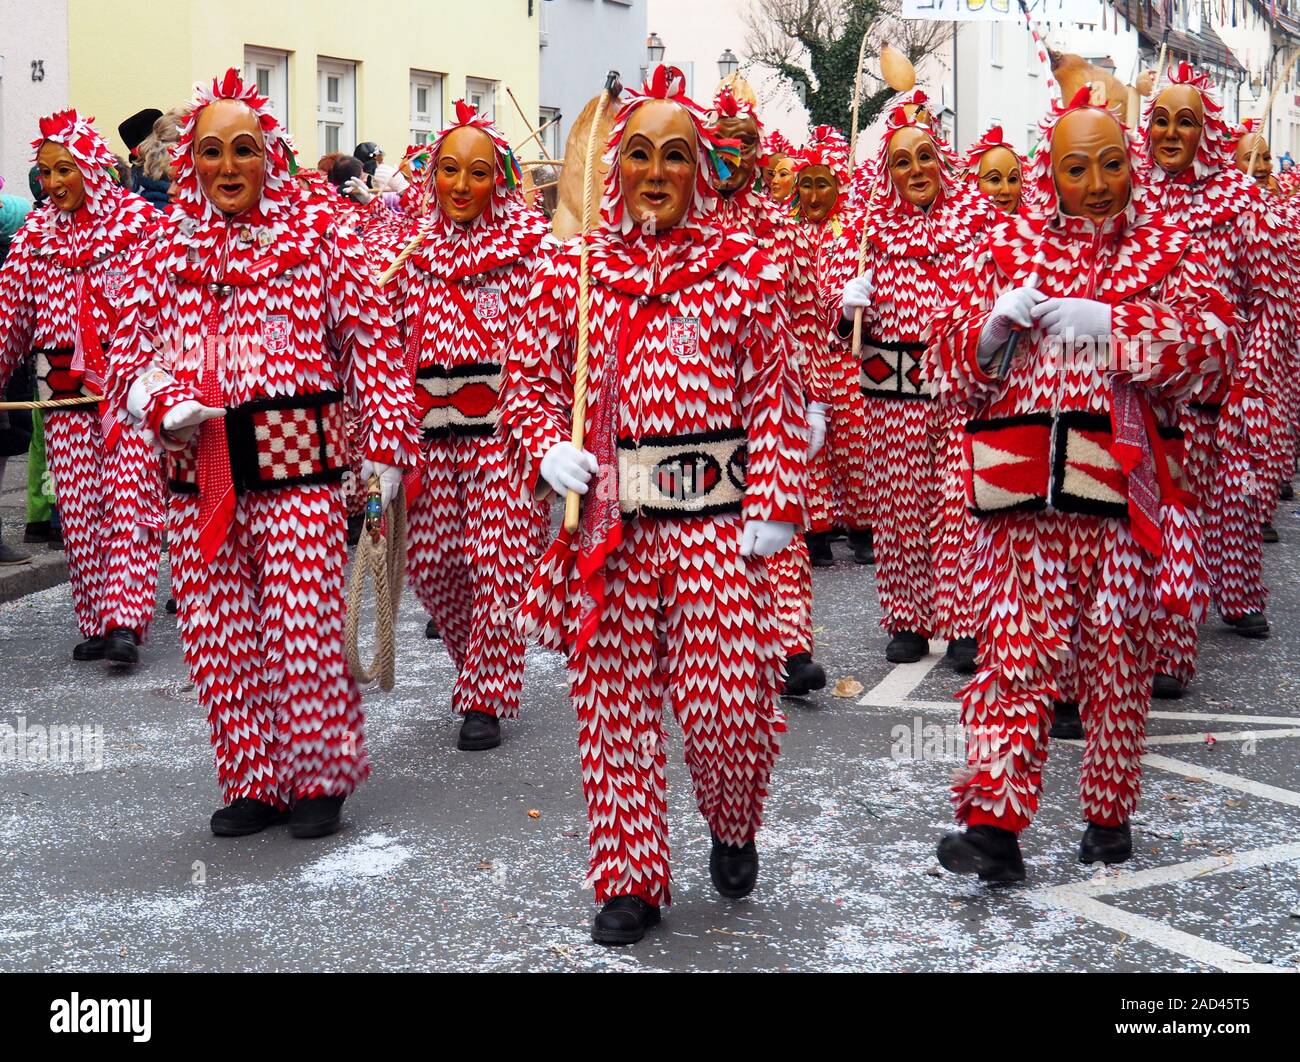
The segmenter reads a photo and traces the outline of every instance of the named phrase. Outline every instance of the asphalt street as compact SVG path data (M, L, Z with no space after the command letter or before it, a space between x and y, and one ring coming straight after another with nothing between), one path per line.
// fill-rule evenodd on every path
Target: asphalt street
M1282 544L1267 548L1275 637L1259 644L1242 640L1213 620L1204 627L1201 674L1183 702L1156 702L1132 862L1111 871L1077 864L1079 745L1063 742L1051 752L1041 815L1022 839L1030 878L1023 886L993 889L939 871L933 846L951 822L947 785L958 764L953 693L960 684L935 653L920 665L888 666L871 575L837 543L838 567L816 573L817 654L840 690L785 702L790 724L758 842L763 867L755 894L738 904L718 898L708 882L708 830L694 808L675 724L668 724L675 905L640 945L619 949L598 948L587 937L593 897L584 887L586 843L575 734L561 659L538 649L530 651L523 719L507 725L505 745L488 753L458 753L448 700L452 669L440 644L423 638L424 618L409 595L402 604L397 690L366 695L373 777L346 806L343 832L318 841L295 840L281 827L247 839L214 839L206 821L219 802L207 731L180 654L174 619L161 613L141 665L128 675L69 658L75 634L66 584L0 606L0 970L1012 970L1222 970L1300 968L1300 516L1293 505L1278 515ZM41 761L3 735L58 725L85 728L80 762Z

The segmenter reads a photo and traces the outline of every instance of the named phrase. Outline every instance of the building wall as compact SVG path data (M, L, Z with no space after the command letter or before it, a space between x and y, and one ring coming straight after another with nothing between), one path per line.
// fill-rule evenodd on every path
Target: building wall
M648 0L539 0L540 106L558 110L563 114L554 141L562 148L573 123L587 102L602 89L608 70L619 70L624 86L635 87L640 83L640 71L645 62ZM535 143L524 152L530 157L539 157Z
M50 0L36 5L24 0L0 0L0 55L3 59L3 68L0 72L0 173L6 184L4 192L30 199L27 177L31 164L30 142L37 136L39 118L68 106L68 27L67 0ZM32 81L32 61L39 61L43 67L43 80Z
M1048 108L1049 97L1045 73L1032 47L1032 37L1022 21L959 24L957 36L957 89L955 103L956 148L964 153L991 125L1000 124L1007 141L1023 154L1036 142L1036 126Z
M74 103L100 116L105 133L124 117L147 106L165 109L190 98L194 82L209 79L231 66L243 67L245 45L288 52L288 123L303 162L313 162L323 152L317 140L317 57L328 57L356 62L356 139L377 141L393 160L409 143L411 69L444 74L443 119L451 112L451 102L465 94L467 76L496 81L496 120L516 144L528 134L504 91L507 84L532 122L538 109L537 17L522 0L477 0L469 9L454 0L396 0L371 8L309 0L202 0L179 0L162 9L146 4L108 4L98 0L67 0L71 30L69 95ZM114 150L124 149L113 133Z

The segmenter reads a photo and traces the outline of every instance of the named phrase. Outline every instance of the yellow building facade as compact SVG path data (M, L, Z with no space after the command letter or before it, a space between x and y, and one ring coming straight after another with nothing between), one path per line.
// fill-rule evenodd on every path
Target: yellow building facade
M350 153L358 141L376 141L395 164L408 143L420 142L441 127L457 98L466 97L493 115L513 144L520 146L529 133L505 90L509 87L534 127L538 117L539 52L536 5L525 0L374 0L366 5L330 0L178 0L164 5L105 3L101 0L68 0L69 102L92 116L118 152L125 151L114 130L122 119L147 106L165 110L190 99L195 81L208 80L234 65L259 81L296 142L300 164L310 166L329 149ZM521 157L536 157L535 147L521 151Z

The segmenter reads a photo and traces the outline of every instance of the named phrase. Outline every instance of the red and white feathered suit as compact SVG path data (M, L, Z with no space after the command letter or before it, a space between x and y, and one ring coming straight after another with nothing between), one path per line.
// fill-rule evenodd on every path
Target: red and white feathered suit
M867 531L871 526L868 485L862 455L867 447L865 406L858 384L858 367L838 343L827 342L823 326L811 359L822 387L831 406L827 418L826 441L821 451L810 461L810 480L807 495L811 532L823 533L836 526L852 531ZM793 157L797 182L799 173L810 166L825 166L835 175L840 191L833 211L823 220L815 223L802 217L797 191L794 198L794 217L803 225L811 255L804 268L812 275L820 297L825 288L824 277L833 267L830 256L846 225L850 178L847 142L839 131L826 125L814 129L811 143ZM828 311L824 306L820 310L823 321Z
M868 480L882 625L891 636L903 632L954 639L977 637L977 604L971 592L973 526L964 511L956 473L958 412L949 400L932 401L930 375L924 359L927 337L953 302L952 284L960 265L975 244L989 211L987 202L974 186L945 184L927 211L906 202L894 187L885 162L892 135L910 125L929 133L945 161L944 175L953 171L949 154L934 128L907 115L902 104L891 110L875 167L877 176L869 202L827 254L827 269L821 281L832 341L843 357L852 359L850 326L841 319L840 294L847 281L860 274L870 277L872 304L864 312L857 383L866 411L866 448L854 458ZM866 225L865 267L859 270L859 251ZM925 102L919 91L908 101Z
M1235 167L1227 128L1207 78L1182 62L1169 71L1170 83L1191 85L1201 93L1205 121L1193 165L1173 176L1147 158L1143 193L1145 209L1185 228L1214 274L1215 283L1237 311L1237 346L1235 359L1179 408L1183 434L1183 468L1191 492L1198 497L1205 558L1213 599L1223 617L1231 619L1264 610L1268 594L1263 579L1261 524L1268 517L1276 484L1260 484L1260 469L1268 463L1272 442L1284 419L1273 385L1272 366L1279 353L1295 342L1285 233L1274 218L1259 187ZM1171 675L1185 685L1194 676L1197 642L1195 617L1162 609L1158 614L1159 673ZM1142 125L1147 142L1154 95Z
M1233 309L1191 236L1169 220L1139 216L1133 205L1101 225L1058 213L1050 166L1052 121L1034 165L1043 215L1006 217L993 225L957 280L952 320L937 331L930 354L939 371L938 392L965 403L970 414L965 451L967 500L978 517L977 592L985 607L979 670L961 693L969 769L954 789L958 821L1020 831L1036 814L1054 702L1063 699L1062 683L1076 688L1087 736L1080 789L1086 819L1111 828L1126 823L1136 803L1156 648L1151 619L1161 598L1178 592L1188 559L1164 524L1172 483L1146 389L1185 394L1202 372L1214 374L1233 346ZM1111 306L1112 351L1065 350L1037 329L1021 335L1005 382L994 378L978 364L979 336L999 292L1024 285L1033 274L1043 295L1097 300Z
M328 207L307 199L288 173L289 145L264 100L232 71L197 96L175 149L180 199L162 236L139 254L111 357L112 395L122 405L137 378L151 387L144 425L164 445L171 498L168 536L181 639L200 702L208 712L219 778L227 803L245 797L283 807L295 799L349 795L368 773L360 695L344 656L346 540L341 478L347 466L343 402L347 393L365 414L367 458L402 468L413 468L418 454L413 397L392 315L369 272L359 240L338 228ZM266 140L266 181L260 204L229 220L211 206L198 185L191 149L197 118L214 99L241 99L257 114ZM226 408L225 418L205 422L188 445L180 446L160 428L167 412L186 400Z
M498 183L486 212L466 226L452 221L435 201L419 228L424 240L385 290L405 338L409 369L414 375L424 446L418 488L408 489L408 571L411 584L434 621L458 671L451 702L456 712L480 711L502 718L518 717L526 643L512 616L539 557L541 530L549 530L549 506L535 501L497 428L497 403L503 365L540 262L555 248L547 220L506 186L504 172L510 147L493 126L467 108L435 141L433 157L452 128L479 127L494 140ZM399 253L411 234L404 231L391 250Z
M653 84L657 98L633 92L613 126L602 222L590 237L590 392L585 445L601 466L584 499L578 534L562 533L533 578L520 616L541 643L568 651L590 832L590 875L598 902L633 894L654 905L670 902L663 709L668 702L679 720L699 809L723 844L742 845L754 838L785 721L778 703L783 654L764 561L740 556L744 520L800 522L807 436L801 387L790 357L781 279L748 233L716 228L708 215L714 204L704 173L708 142L702 112L663 84ZM501 401L501 425L518 447L530 488L550 448L569 438L577 336L580 236L542 267L516 340ZM695 120L701 169L693 203L681 222L662 234L643 234L624 211L616 156L629 115L648 98L684 100Z
M32 212L15 239L0 276L0 391L22 358L35 357L39 399L62 399L103 392L107 350L116 327L132 252L156 231L158 215L144 200L121 189L108 169L116 163L107 145L86 119L69 110L41 120L42 136L32 144L36 151L48 140L66 148L77 163L85 188L85 204L74 212L59 210L52 201ZM59 502L74 607L81 633L88 638L101 636L115 627L128 628L142 641L154 616L161 536L161 483L151 446L138 430L119 425L102 404L45 410L47 459Z

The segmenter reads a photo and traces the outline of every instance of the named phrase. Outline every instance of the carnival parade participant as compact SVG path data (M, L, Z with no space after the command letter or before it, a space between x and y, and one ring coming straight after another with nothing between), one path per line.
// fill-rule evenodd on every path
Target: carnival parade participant
M197 92L175 151L178 201L161 236L140 250L111 355L110 391L122 417L141 424L164 451L170 490L170 552L182 645L211 730L225 806L211 817L212 832L227 836L255 833L289 815L290 832L299 837L323 836L338 829L342 802L368 774L360 694L344 656L345 511L341 483L346 461L343 391L349 391L367 426L365 479L379 478L386 508L419 454L413 395L390 310L371 277L359 240L337 226L327 205L305 195L290 173L291 145L266 100L233 69Z
M728 176L717 181L717 223L754 234L763 253L780 274L790 327L791 357L801 377L810 431L809 462L815 457L825 441L829 395L821 370L823 343L816 285L812 270L813 258L804 229L757 189L755 181L762 125L752 104L739 99L725 86L715 97L713 107L718 137L738 141L741 151ZM796 697L825 687L825 670L813 660L812 576L807 544L799 534L788 547L767 560L786 652L784 694Z
M408 491L408 572L412 584L458 669L451 705L463 718L457 747L473 752L501 744L500 720L519 716L526 641L511 617L538 559L536 525L539 518L549 525L549 507L535 502L497 429L497 403L503 362L540 262L554 247L546 217L523 202L521 173L507 140L491 121L458 99L454 119L431 144L433 199L416 232L419 247L399 266L386 291L401 326L414 376L424 442L419 488ZM408 238L406 231L391 250L398 254Z
M681 71L658 65L642 91L628 93L612 127L600 221L583 255L579 236L541 269L508 365L501 405L501 425L518 448L529 485L584 494L579 531L563 532L534 574L520 617L543 645L568 651L590 828L590 873L601 908L593 923L592 939L609 945L635 942L671 900L662 713L666 701L678 718L698 805L712 832L711 880L726 898L747 896L757 880L756 832L785 721L778 704L783 656L764 559L786 548L801 520L807 434L801 388L790 356L781 279L751 235L712 224L722 143L707 129L706 115L685 96ZM569 441L575 364L587 352L589 410L583 450ZM584 258L590 265L589 344L578 334Z
M1144 187L1146 209L1186 228L1214 272L1219 288L1236 308L1239 325L1235 363L1225 366L1214 394L1197 395L1182 408L1184 467L1191 491L1197 496L1213 598L1222 617L1242 636L1267 637L1261 527L1266 517L1265 498L1256 481L1269 458L1270 441L1281 428L1272 388L1271 363L1293 334L1285 233L1268 208L1264 196L1234 165L1228 128L1208 76L1181 62L1169 71L1169 84L1148 104L1143 128L1147 160ZM1180 697L1195 673L1197 639L1195 615L1158 612L1160 650L1153 692L1158 697Z
M1152 618L1161 594L1162 566L1185 567L1189 560L1162 528L1162 502L1174 488L1146 390L1185 394L1233 354L1235 314L1191 235L1171 220L1142 215L1136 191L1137 156L1123 126L1106 107L1092 105L1086 85L1064 108L1054 104L1032 172L1034 216L1012 215L997 224L960 272L951 324L937 330L931 349L939 390L965 401L971 413L966 451L968 503L979 518L979 595L985 602L984 648L977 675L961 692L969 765L954 787L957 819L966 829L943 837L937 853L944 868L994 882L1022 880L1024 869L1018 838L1037 812L1050 725L1062 678L1072 675L1081 700L1086 736L1080 790L1087 827L1079 846L1081 862L1122 863L1132 852L1130 819L1138 799L1146 720L1156 657Z
M1002 127L994 124L967 153L966 166L982 192L997 209L1007 213L1015 213L1020 209L1022 194L1022 161L1012 145L1005 141Z
M103 393L107 354L127 287L128 263L134 250L153 235L158 217L148 202L121 189L113 172L115 157L89 120L70 109L40 120L40 135L32 145L47 203L29 213L0 272L0 392L21 359L35 356L39 400L69 400ZM139 431L119 425L104 402L45 409L44 424L49 470L56 483L74 607L83 639L73 650L73 659L135 664L155 611L161 533L161 486L152 449Z
M890 107L874 169L877 174L865 206L831 251L822 284L835 322L835 341L844 358L852 359L851 338L855 311L863 310L859 380L866 411L867 450L855 458L868 475L882 624L890 637L885 656L892 663L915 662L928 654L931 634L947 638L949 662L961 672L974 670L978 613L972 589L974 526L964 508L958 482L960 409L946 397L932 403L930 373L924 361L925 339L952 299L951 285L959 266L974 245L989 210L976 186L956 183L954 160L925 111L926 94L916 89Z
M763 140L763 154L759 164L764 191L773 202L782 206L788 205L795 191L794 157L797 153L787 138L778 131L774 131Z
M823 378L831 400L824 446L810 463L810 479L807 496L811 522L806 536L813 567L828 567L834 564L830 543L832 529L837 526L847 531L857 562L864 564L874 563L866 470L863 459L867 446L865 405L858 383L858 367L840 345L824 339L814 361L824 364ZM813 252L812 272L820 292L826 289L825 276L832 267L830 251L844 230L850 175L847 143L839 131L829 126L815 127L810 143L795 156L795 182L794 217L806 227Z

